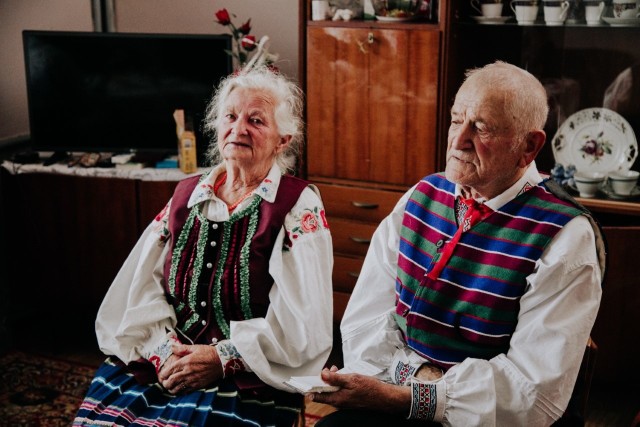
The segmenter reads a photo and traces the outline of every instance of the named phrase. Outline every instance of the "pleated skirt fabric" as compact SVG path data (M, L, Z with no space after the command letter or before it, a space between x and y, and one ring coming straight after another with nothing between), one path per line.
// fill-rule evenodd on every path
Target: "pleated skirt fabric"
M124 367L108 358L98 369L74 421L72 426L134 426L175 427L198 426L275 426L292 427L299 416L303 400L295 398L284 399L259 397L239 390L233 381L225 380L216 387L199 390L178 396L167 393L159 384L142 385L138 383L133 375L126 372ZM275 396L283 393L275 392Z

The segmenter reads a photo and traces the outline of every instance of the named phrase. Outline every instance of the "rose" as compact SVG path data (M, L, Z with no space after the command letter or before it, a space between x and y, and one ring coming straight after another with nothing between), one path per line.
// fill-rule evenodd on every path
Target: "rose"
M243 25L238 28L238 31L242 34L246 35L250 33L251 29L251 24L250 26L251 19L248 19Z
M242 38L241 43L242 48L243 48L248 51L250 51L254 50L257 46L255 36L251 35L247 35Z
M313 232L317 230L319 225L316 216L312 213L307 211L301 219L301 227L304 232Z
M255 35L250 35L251 29L251 17L239 27L236 27L232 21L232 18L237 16L229 13L226 9L221 9L214 13L218 24L228 27L232 37L233 44L232 49L225 50L226 53L234 58L234 65L237 70L244 68L249 62L254 66L263 64L277 71L273 64L277 59L277 55L269 53L268 49L262 41L264 40L268 41L268 37L264 36L257 44ZM258 55L258 58L252 58L252 55ZM253 59L262 59L259 61L253 61Z
M585 153L589 155L593 155L596 154L597 150L597 142L593 140L588 140L584 145L582 149Z
M227 25L231 24L231 19L229 14L227 10L225 9L221 9L215 13L216 18L219 24L226 26Z

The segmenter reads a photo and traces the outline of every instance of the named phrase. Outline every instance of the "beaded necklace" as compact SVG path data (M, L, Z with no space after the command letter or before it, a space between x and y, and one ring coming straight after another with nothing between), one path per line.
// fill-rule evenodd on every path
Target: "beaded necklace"
M252 189L246 193L231 205L227 203L228 207L228 212L230 213L241 203L245 200L252 194L254 190ZM217 196L219 188L226 182L227 177L227 173L224 171L216 181L214 185L214 192Z

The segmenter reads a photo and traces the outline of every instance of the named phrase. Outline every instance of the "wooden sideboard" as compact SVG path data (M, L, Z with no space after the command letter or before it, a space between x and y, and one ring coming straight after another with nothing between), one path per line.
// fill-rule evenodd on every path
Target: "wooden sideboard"
M36 173L12 174L3 169L0 175L2 240L2 288L10 303L5 306L10 332L16 338L30 335L49 345L55 346L65 341L90 343L95 341L94 322L100 302L119 269L144 229L170 198L177 181L144 181L136 179L107 178Z

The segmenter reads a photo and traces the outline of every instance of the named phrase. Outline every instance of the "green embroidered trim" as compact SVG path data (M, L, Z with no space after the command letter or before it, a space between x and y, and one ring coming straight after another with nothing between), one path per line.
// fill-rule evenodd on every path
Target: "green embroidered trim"
M204 254L209 232L209 222L196 206L191 209L198 210L197 215L201 225L199 232L198 240L196 244L196 254L194 263L192 279L188 297L189 304L193 311L196 312L197 300L197 296L196 294L204 260Z
M262 199L259 197L255 197L251 204L246 208L239 212L235 212L231 215L223 232L219 261L214 279L213 304L216 320L220 329L226 338L230 339L230 324L224 317L221 299L221 282L224 264L228 256L228 252L230 241L230 235L233 224L245 216L250 215L246 243L241 249L240 264L241 289L240 290L242 314L247 320L253 317L250 309L249 300L249 272L248 263L250 244L257 228L258 216L258 207Z
M193 225L196 214L196 210L192 208L187 219L182 231L178 237L172 256L169 278L168 280L169 284L169 291L170 295L175 295L176 287L176 281L177 267L185 247L191 229Z
M256 209L251 212L245 243L241 250L240 261L240 282L241 306L244 318L249 319L253 317L251 311L250 305L249 284L249 266L250 246L257 229L258 221L258 209ZM262 200L257 196L258 201Z

